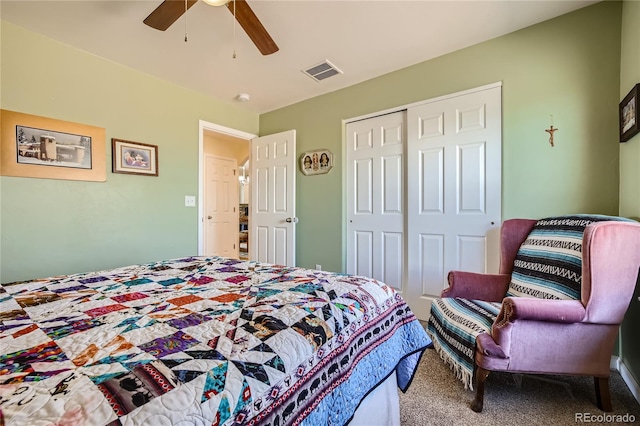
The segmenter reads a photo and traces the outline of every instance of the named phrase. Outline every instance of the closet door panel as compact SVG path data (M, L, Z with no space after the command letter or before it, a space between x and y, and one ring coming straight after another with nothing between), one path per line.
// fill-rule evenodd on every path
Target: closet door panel
M360 215L364 214L371 215L373 214L373 166L373 158L365 158L354 161L355 177L354 187L355 199L355 208L353 213Z
M446 279L444 267L444 235L432 234L419 234L418 237L419 244L417 253L414 255L422 264L419 278L417 282L420 285L419 294L433 294L442 291L441 283Z
M486 154L486 144L483 142L465 144L458 147L457 160L458 178L457 197L457 209L459 214L484 214L486 211L486 179L485 174Z
M405 278L405 167L404 163L405 135L404 112L400 112L346 124L347 144L346 161L349 166L347 172L347 273L365 275L378 279L395 288L402 294Z
M382 280L391 287L399 291L402 291L402 282L404 265L403 264L404 241L403 234L398 232L384 232L382 235L383 254L382 265Z
M418 193L419 201L418 207L421 214L444 214L444 150L440 147L433 149L427 149L419 151L419 170L418 175L420 178Z
M403 175L403 159L402 155L395 155L382 158L382 201L382 213L386 215L393 214L402 214L404 210L402 204L403 200L402 198L404 182Z
M428 319L431 302L448 286L447 277L449 270L462 270L482 273L497 272L499 249L499 229L501 221L501 87L493 87L411 106L407 112L407 188L408 198L407 223L408 283L405 297L419 319Z

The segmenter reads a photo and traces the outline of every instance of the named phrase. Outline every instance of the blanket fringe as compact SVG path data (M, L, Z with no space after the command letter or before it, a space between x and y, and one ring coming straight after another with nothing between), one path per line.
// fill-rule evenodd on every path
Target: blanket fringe
M457 379L463 383L465 389L473 391L473 374L469 374L469 372L461 367L456 361L449 356L449 354L444 351L437 339L432 339L433 344L434 348L444 362L454 373Z

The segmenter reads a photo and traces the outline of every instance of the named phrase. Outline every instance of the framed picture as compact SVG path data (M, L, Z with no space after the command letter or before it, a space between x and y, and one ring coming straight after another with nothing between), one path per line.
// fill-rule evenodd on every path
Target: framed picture
M112 138L112 156L113 162L112 169L113 173L135 174L153 176L158 176L158 146Z
M640 93L640 83L634 86L619 105L620 129L620 142L625 142L627 141L640 132L638 97Z
M333 166L333 155L328 149L320 149L318 150L308 151L303 153L300 158L300 170L305 175L310 175L325 174L329 172Z
M2 139L1 174L8 176L94 181L106 181L105 129L101 128L5 110L0 111Z
M88 169L92 169L92 160L91 156L92 146L92 137L87 135L68 133L19 125L16 125L16 142L17 162L23 164L36 164L51 167L66 167Z

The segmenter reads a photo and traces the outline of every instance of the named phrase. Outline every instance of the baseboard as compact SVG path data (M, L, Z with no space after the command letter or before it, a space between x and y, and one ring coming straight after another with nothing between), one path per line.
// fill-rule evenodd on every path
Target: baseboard
M612 356L610 364L611 369L618 371L631 392L638 403L640 403L640 386L624 363L618 356Z

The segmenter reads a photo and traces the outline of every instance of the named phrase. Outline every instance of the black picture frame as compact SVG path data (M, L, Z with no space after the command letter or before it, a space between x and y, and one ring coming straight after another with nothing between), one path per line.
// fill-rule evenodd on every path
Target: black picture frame
M640 83L637 83L625 97L619 105L619 118L620 140L621 143L627 141L640 132L640 126L639 107L638 103L640 92Z

